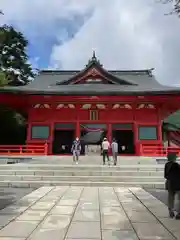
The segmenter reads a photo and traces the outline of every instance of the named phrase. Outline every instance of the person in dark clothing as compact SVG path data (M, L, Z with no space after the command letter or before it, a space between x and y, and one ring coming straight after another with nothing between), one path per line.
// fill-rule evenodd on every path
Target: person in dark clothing
M168 157L168 161L165 165L164 172L164 177L166 180L166 189L168 192L168 203L169 215L172 219L175 216L174 209L175 195L178 194L178 207L177 212L176 219L180 219L180 165L176 162L177 156L177 154L175 153L168 153L167 159Z

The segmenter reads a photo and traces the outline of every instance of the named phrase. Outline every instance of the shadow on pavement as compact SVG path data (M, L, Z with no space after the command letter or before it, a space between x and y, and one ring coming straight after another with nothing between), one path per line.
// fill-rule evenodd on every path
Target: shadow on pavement
M24 196L30 193L34 190L36 189L30 188L2 188L1 186L0 191L0 210L13 203L14 202L18 201L20 199Z

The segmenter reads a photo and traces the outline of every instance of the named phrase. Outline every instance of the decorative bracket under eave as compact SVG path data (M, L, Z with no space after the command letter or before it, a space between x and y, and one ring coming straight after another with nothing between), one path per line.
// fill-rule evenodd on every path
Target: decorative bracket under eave
M37 104L32 107L35 108L38 109L36 108L45 109L50 109L50 105L48 104Z
M142 103L137 105L137 109L155 109L155 105L154 104L150 104Z
M65 108L75 109L75 105L73 104L64 104L60 103L62 104L58 104L56 108L56 109L60 109Z
M114 104L112 107L112 109L132 109L132 106L129 104Z

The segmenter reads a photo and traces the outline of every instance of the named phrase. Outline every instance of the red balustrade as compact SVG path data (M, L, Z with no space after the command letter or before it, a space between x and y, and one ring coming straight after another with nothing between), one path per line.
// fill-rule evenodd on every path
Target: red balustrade
M43 155L47 155L48 153L48 145L46 142L45 144L27 145L0 145L0 155L29 155L33 156L34 155L38 155L42 156Z
M145 144L141 144L140 148L140 152L141 156L142 156L156 157L167 156L167 153L172 152L177 153L178 156L180 156L180 147L166 147L159 144L150 144L152 145Z

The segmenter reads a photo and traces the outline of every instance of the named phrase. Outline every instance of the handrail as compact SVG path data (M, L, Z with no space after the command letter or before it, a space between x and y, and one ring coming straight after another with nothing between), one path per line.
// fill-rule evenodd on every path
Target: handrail
M158 157L163 156L167 156L168 152L175 153L179 156L180 156L180 147L173 147L171 146L167 147L157 144L147 145L149 144L141 144L140 151L140 155L143 156L148 156L152 157L150 156Z
M47 155L48 153L48 144L46 143L44 144L40 144L32 145L34 144L24 145L0 145L0 155L41 155Z

